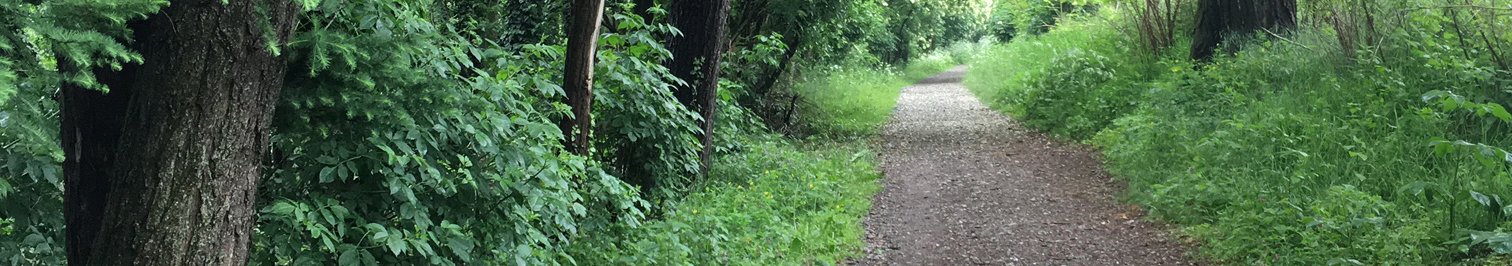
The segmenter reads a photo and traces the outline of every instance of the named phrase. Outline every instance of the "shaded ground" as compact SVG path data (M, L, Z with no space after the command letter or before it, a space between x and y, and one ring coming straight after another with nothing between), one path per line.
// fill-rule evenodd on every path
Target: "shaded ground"
M1056 141L984 106L959 83L966 67L957 67L904 89L889 125L884 128L884 190L876 195L873 210L866 221L867 254L851 263L857 265L1192 265L1181 244L1173 240L1161 226L1138 219L1142 212L1113 198L1125 190L1103 171L1092 150L1077 145Z

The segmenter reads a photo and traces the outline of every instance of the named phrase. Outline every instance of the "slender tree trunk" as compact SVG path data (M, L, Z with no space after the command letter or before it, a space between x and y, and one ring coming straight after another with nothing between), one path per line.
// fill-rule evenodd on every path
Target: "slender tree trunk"
M592 102L593 66L595 58L598 32L604 4L604 0L576 0L572 3L571 12L572 21L568 35L568 48L563 87L574 117L561 123L562 132L568 136L564 141L571 152L582 155L587 155L591 147L590 139L592 126L591 111Z
M700 176L706 176L712 159L716 99L724 34L729 8L729 0L672 0L669 6L669 20L672 25L682 31L683 35L670 37L668 46L674 58L666 63L672 74L688 83L675 88L674 94L680 102L703 117L701 124L702 133L699 137L703 147L699 155L701 170Z
M1204 61L1211 59L1217 46L1229 35L1238 34L1249 34L1255 31L1262 30L1280 31L1295 28L1296 0L1200 0L1198 4L1197 24L1193 34L1191 58L1195 60Z
M70 263L77 265L246 265L250 249L250 235L255 222L253 205L262 161L268 150L271 118L286 67L283 59L271 53L263 33L270 31L281 43L291 32L297 8L289 1L246 1L184 0L174 1L160 13L132 25L137 47L146 62L101 80L115 90L108 94L72 87L62 90L63 120L61 131L67 158L65 168Z

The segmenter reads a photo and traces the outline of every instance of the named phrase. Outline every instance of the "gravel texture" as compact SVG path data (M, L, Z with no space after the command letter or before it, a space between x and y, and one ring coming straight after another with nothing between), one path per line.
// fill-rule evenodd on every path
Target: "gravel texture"
M854 265L1195 265L1199 263L1187 258L1184 245L1169 235L1167 226L1139 219L1144 212L1137 207L1120 203L1114 197L1124 191L1124 185L1105 173L1091 148L1052 139L986 107L960 84L966 67L959 66L903 89L890 124L883 129L883 191L877 194L866 224L866 255L849 262Z

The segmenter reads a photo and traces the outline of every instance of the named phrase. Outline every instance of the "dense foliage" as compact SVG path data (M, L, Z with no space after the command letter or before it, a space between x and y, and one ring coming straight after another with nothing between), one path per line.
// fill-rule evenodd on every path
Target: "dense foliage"
M1492 1L1468 1L1463 4L1411 0L1371 1L1300 0L1299 28L1291 32L1261 33L1224 44L1225 54L1203 65L1186 60L1187 37L1177 33L1173 42L1151 42L1151 28L1146 1L1105 3L1094 12L1060 16L1056 28L1038 36L1021 36L991 49L976 60L966 85L993 105L1033 125L1065 137L1088 141L1102 147L1110 171L1130 182L1128 199L1147 208L1155 217L1182 225L1182 231L1205 244L1200 253L1216 261L1241 265L1439 265L1475 262L1492 254L1512 253L1508 239L1511 189L1506 147L1512 147L1512 116L1506 112L1512 80L1505 55L1512 47L1505 10ZM1153 3L1173 2L1191 18L1194 1L1147 1ZM1175 19L1176 32L1193 27L1189 19Z
M660 64L670 57L664 38L679 32L666 24L660 1L609 1L596 57L593 152L584 156L565 152L557 123L568 114L561 89L566 5L553 1L351 0L301 0L299 24L290 41L272 46L290 62L273 124L272 151L258 193L257 227L253 230L252 265L377 265L698 264L713 261L747 265L833 263L859 251L859 222L875 189L874 157L861 140L824 145L778 137L769 129L849 139L872 134L888 114L898 89L907 82L967 60L970 46L946 49L947 44L977 39L985 17L976 13L982 2L853 0L802 1L734 0L717 120L718 160L709 179L698 179L698 115L677 102L670 89L680 81ZM103 91L90 69L108 70L143 61L132 50L128 23L154 14L166 1L105 1L39 0L0 3L0 146L0 263L14 265L55 265L64 263L61 163L65 158L58 146L58 88L64 82ZM659 180L648 187L626 181Z

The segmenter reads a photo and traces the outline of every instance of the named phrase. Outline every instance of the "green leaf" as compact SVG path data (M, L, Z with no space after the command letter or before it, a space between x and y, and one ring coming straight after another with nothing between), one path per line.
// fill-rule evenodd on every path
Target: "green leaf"
M297 211L297 207L293 204L287 201L279 201L270 207L269 209L272 213L282 215L287 215L293 213Z
M407 248L405 241L402 237L390 237L386 239L386 244L388 248L393 254L397 256L404 252Z
M471 253L474 247L473 243L469 240L465 238L455 237L449 237L447 245L456 256L463 259L463 261L471 261Z
M360 253L362 261L364 266L377 266L379 265L375 257L370 252L366 250L362 250Z
M359 264L359 256L355 249L347 249L341 253L338 258L338 264L344 266L353 266Z
M1473 199L1483 206L1490 207L1494 207L1496 206L1492 200L1490 196L1474 191L1469 191L1469 193Z
M329 183L333 181L335 177L333 174L336 169L333 167L324 167L319 174L319 179L320 183Z
M1440 90L1433 90L1423 94L1421 98L1423 102L1431 102L1434 100L1444 96L1450 94L1449 92Z
M1500 119L1504 122L1512 123L1512 113L1509 113L1504 107L1499 104L1493 103L1487 103L1483 105L1492 115Z
M1512 234L1501 232L1471 231L1470 234L1472 242L1472 245L1484 243L1496 254L1512 254Z

